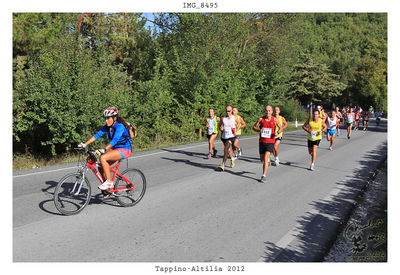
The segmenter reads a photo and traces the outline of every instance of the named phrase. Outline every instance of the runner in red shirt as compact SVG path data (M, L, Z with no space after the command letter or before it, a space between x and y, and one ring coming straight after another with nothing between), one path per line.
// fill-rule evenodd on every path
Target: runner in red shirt
M265 115L257 120L253 127L253 131L260 132L259 144L259 148L260 160L263 164L263 174L260 180L262 182L266 182L266 175L269 165L269 160L270 156L273 152L275 143L275 136L282 132L282 127L276 118L272 116L272 107L268 105L265 108ZM275 127L279 128L275 133Z

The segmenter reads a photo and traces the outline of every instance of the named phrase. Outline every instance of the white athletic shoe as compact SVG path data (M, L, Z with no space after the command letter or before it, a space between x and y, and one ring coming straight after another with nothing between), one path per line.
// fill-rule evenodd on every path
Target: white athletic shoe
M315 170L313 162L310 167L310 170L313 171Z
M333 149L331 145L329 148L329 150L331 150L332 152Z
M113 183L111 181L111 183L106 180L104 183L97 187L101 190L105 190L110 188L113 187Z
M277 156L275 159L275 166L279 166L279 159Z

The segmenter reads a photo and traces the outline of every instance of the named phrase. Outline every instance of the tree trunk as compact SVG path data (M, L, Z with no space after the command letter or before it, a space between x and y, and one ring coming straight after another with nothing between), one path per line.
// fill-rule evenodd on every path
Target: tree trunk
M199 139L203 138L202 137L202 128L200 125L199 132ZM203 109L200 109L200 117L202 121L203 118Z

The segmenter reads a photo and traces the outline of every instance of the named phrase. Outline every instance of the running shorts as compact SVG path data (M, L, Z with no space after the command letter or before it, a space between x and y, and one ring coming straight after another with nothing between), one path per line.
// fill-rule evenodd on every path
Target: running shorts
M321 139L317 139L319 140L312 141L308 140L308 148L312 148L314 145L319 146Z
M275 137L276 142L277 140L282 141L282 137Z
M127 149L121 148L113 148L109 151L114 150L118 150L121 155L122 159L125 159L130 157L132 153L132 151Z
M241 136L242 135L236 135L235 138L239 140Z
M216 135L217 135L217 133L213 133L210 135L207 134L208 141L211 137L211 136Z
M233 144L235 139L235 137L233 137L231 138L225 139L221 138L221 140L224 144L229 141Z
M328 129L325 134L328 135L332 136L332 135L336 134L337 130L336 132L336 128L334 129Z
M273 143L259 143L259 154L262 155L266 153L267 152L273 153L274 147L275 144Z
M346 122L347 127L348 126L350 126L354 123L352 122Z

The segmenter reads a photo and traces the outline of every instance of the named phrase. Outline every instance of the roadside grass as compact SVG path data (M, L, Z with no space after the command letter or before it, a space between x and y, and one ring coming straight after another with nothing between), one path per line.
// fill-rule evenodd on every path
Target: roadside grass
M23 154L13 154L13 171L31 169L55 165L62 164L77 162L79 157L77 153L71 152L54 157L49 158L38 156L34 156L30 154L27 155ZM171 142L154 144L148 147L140 148L135 147L134 140L133 143L134 145L133 152L141 152L153 150L166 148L174 146L190 144L194 143L198 143L207 141L207 137L202 137L202 138L190 141L180 142ZM289 126L285 130L285 132L290 131L301 129L301 125L298 121L298 128L295 127L295 122L288 122ZM243 133L243 136L247 136L256 134L252 130L251 133Z

